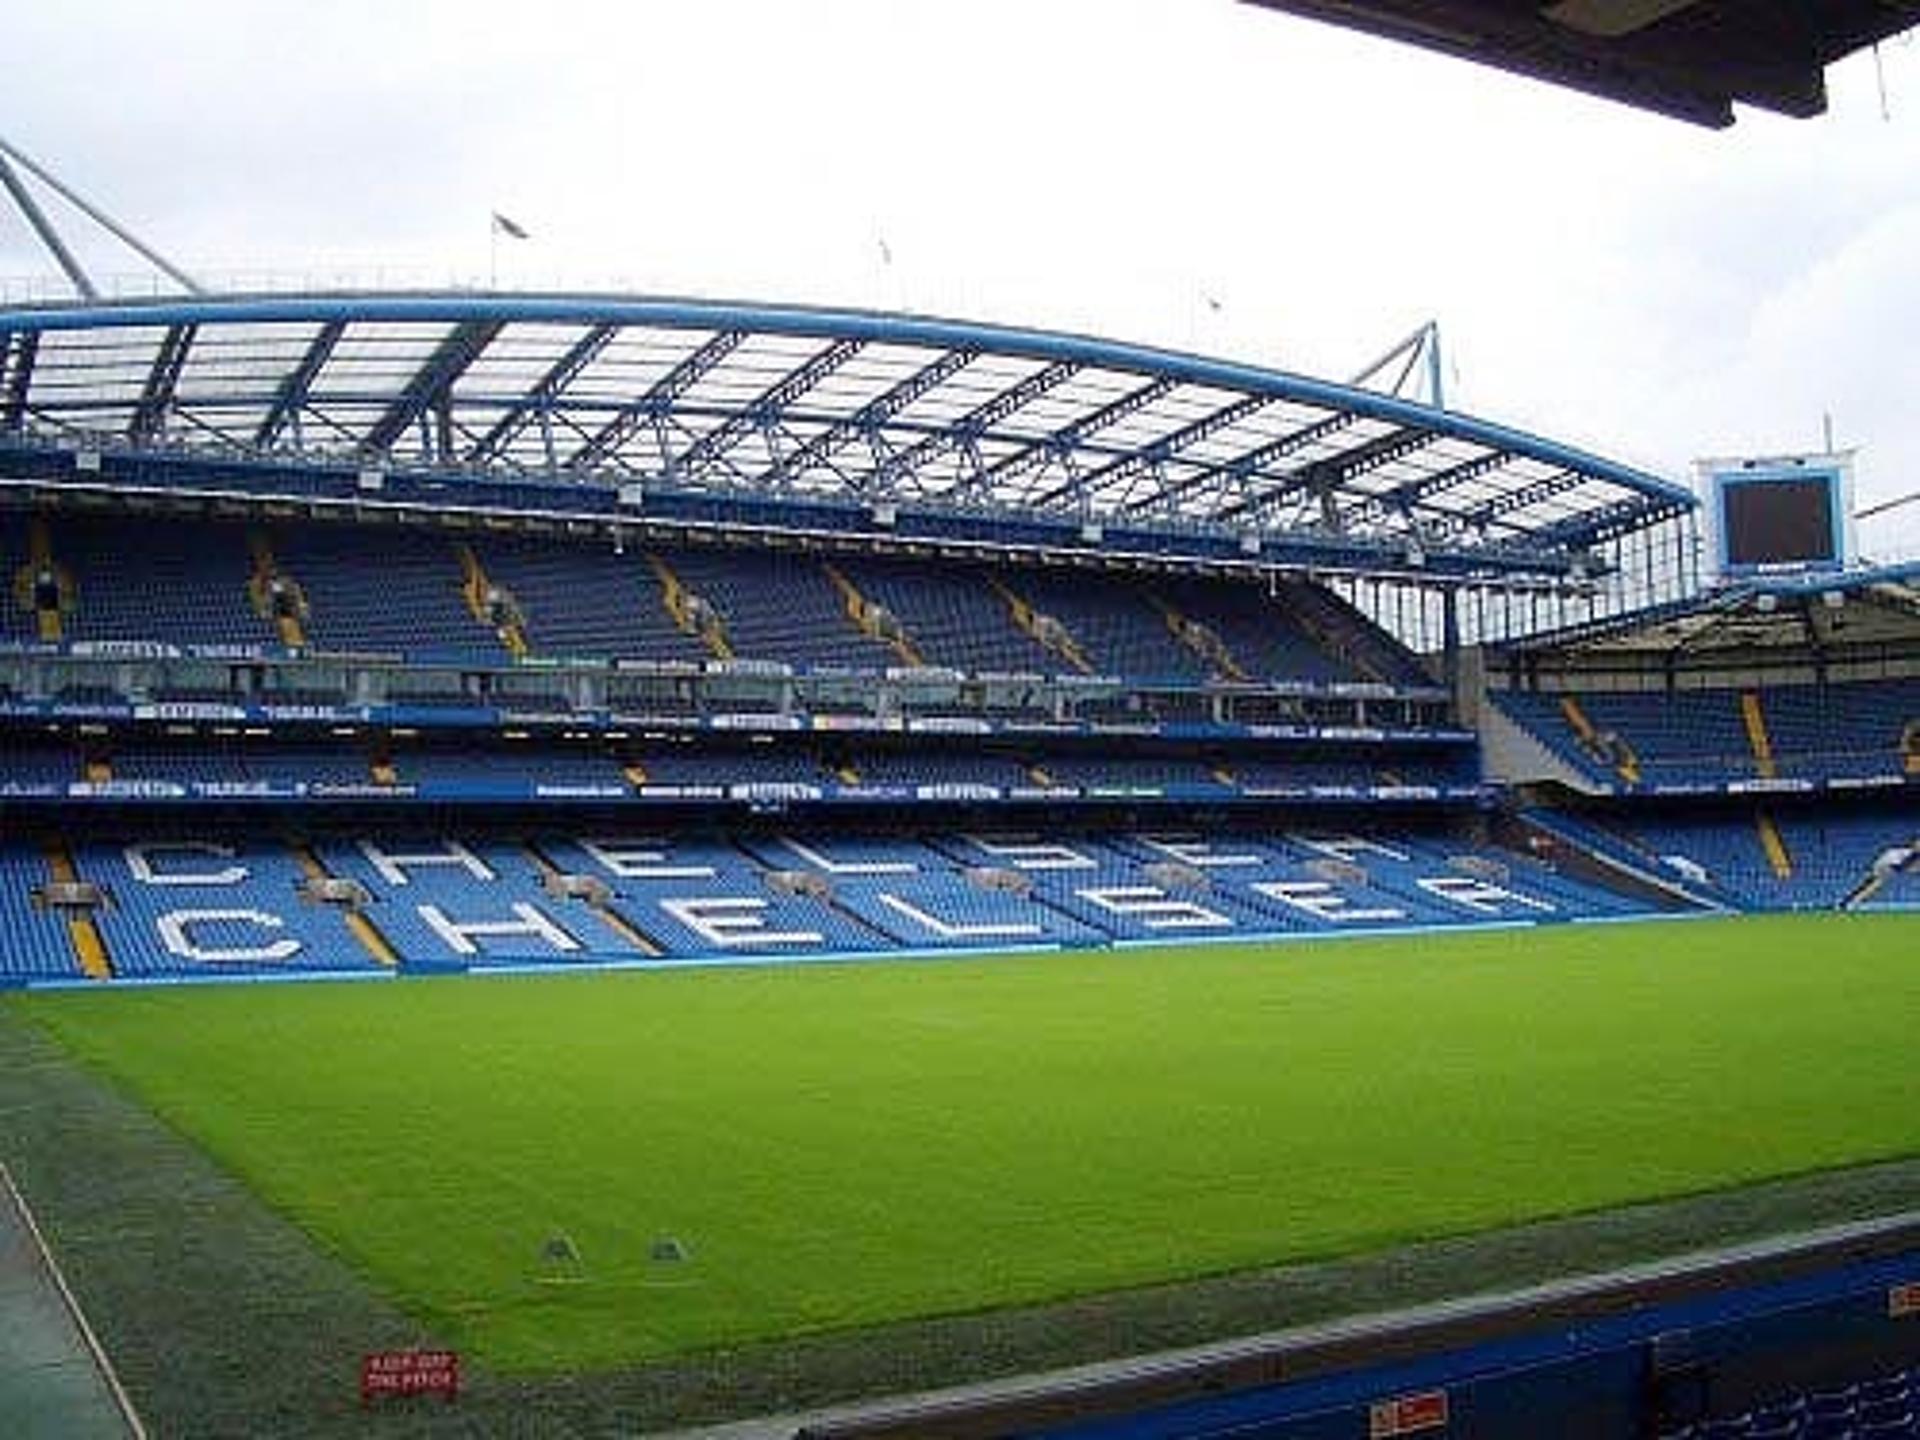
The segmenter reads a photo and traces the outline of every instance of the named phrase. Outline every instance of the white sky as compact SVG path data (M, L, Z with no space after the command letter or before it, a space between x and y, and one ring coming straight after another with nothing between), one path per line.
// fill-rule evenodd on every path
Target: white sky
M1830 115L1807 123L1746 111L1731 132L1712 132L1227 0L722 0L504 6L486 0L67 0L10 7L0 132L210 282L472 284L487 279L494 208L534 235L499 244L499 282L900 308L1140 340L1343 379L1431 315L1442 322L1453 404L1683 480L1694 456L1816 449L1829 410L1841 444L1860 447L1858 504L1920 490L1920 43L1907 36L1882 48L1890 121L1867 53L1829 71ZM0 207L0 291L57 275L9 207ZM1882 557L1920 555L1920 503L1862 527L1863 549ZM89 240L81 249L99 276L130 271L128 259Z

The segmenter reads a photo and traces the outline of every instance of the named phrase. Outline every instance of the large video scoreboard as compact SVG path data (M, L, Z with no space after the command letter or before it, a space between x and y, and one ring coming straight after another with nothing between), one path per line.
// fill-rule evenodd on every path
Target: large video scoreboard
M1851 547L1852 453L1844 452L1783 457L1705 460L1697 463L1714 564L1720 573L1735 576L1764 572L1837 568L1847 564Z

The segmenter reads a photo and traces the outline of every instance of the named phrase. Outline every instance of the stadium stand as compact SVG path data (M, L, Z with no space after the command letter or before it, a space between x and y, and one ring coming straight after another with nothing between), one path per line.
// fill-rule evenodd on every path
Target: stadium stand
M249 831L213 838L161 831L76 843L74 873L104 892L96 917L106 960L117 977L363 971L391 964L429 968L855 953L891 948L998 948L1558 920L1650 912L1648 905L1549 869L1520 855L1444 835L1334 830L1218 836L1195 830L1065 834L1056 829L892 836L764 830L699 838L546 834L525 838L495 824L461 834L381 829L275 842ZM72 976L73 944L51 923L31 923L0 938L0 967L15 975ZM44 852L13 846L0 856L16 909L49 875ZM344 883L346 894L313 894L316 881Z
M970 566L931 566L913 561L876 557L846 558L835 565L864 600L881 608L920 662L974 672L1048 672L1063 668L1057 656L1016 625L1011 608L988 584L984 570Z
M421 660L502 661L508 654L495 632L468 610L462 598L462 571L449 542L436 536L335 527L290 527L271 536L276 569L296 582L307 604L305 630L312 647L324 650L391 654Z
M53 876L44 852L14 840L0 841L0 937L0 982L38 980L79 980L83 977L65 919L57 909L45 903L43 890Z
M617 660L650 658L696 660L708 653L698 640L675 627L664 605L659 580L642 557L605 548L522 537L490 536L472 547L483 560L485 577L503 590L516 607L529 646L535 653L563 656L599 656Z
M747 337L744 313L688 308L648 333L677 358L638 409L568 415L559 392L471 415L454 376L424 371L376 407L350 472L272 449L284 402L258 417L262 474L194 475L194 495L134 502L146 471L91 482L84 503L53 483L81 469L70 450L14 457L24 490L1 490L0 798L69 847L76 884L102 887L89 942L62 928L64 973L154 975L811 955L1618 918L1698 905L1905 904L1913 879L1886 855L1909 842L1890 806L1815 809L1765 801L1561 817L1566 856L1484 839L1491 789L1448 685L1462 657L1420 658L1348 599L1391 577L1427 609L1465 577L1511 573L1556 586L1571 550L1683 515L1689 497L1655 478L1499 427L1244 369L1190 376L1164 356L1055 336L1043 364L1030 336L924 328L902 316L865 401L807 389L870 335L820 336L845 318L758 312L786 356L818 351L787 379L828 414L757 482L721 452L769 414L699 415L684 473L623 448L673 431L672 406ZM1594 790L1651 793L1853 779L1880 786L1911 774L1916 680L1712 683L1547 673L1533 654L1489 665L1497 705ZM490 330L395 313L382 321L457 366ZM913 512L942 454L982 467L980 485ZM1327 490L1305 528L1256 522L1306 476ZM47 418L65 415L59 360L18 377ZM558 428L597 438L532 470L525 444ZM671 834L647 863L578 836ZM47 856L18 848L4 862L15 894L31 896ZM1086 369L1043 435L1019 411ZM128 853L160 846L176 873L137 874ZM1114 483L1075 499L1058 475L1076 470ZM1535 512L1545 473L1577 480ZM1503 517L1498 540L1472 538L1488 507ZM446 488L462 464L480 465L471 494ZM610 394L626 381L594 372L580 394ZM1624 867L1662 883L1605 883ZM1429 507L1418 528L1393 497Z
M1713 784L1733 778L1830 777L1904 773L1903 737L1920 712L1920 680L1814 684L1661 692L1570 693L1494 692L1502 710L1597 783L1657 788L1679 784Z

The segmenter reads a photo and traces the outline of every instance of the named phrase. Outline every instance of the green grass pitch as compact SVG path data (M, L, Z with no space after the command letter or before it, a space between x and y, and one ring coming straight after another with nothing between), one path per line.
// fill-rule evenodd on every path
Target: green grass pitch
M1758 919L930 962L359 984L151 989L29 996L14 1002L456 1343L505 1372L588 1370L754 1339L1030 1301L1281 1262L1920 1151L1920 916ZM552 1234L571 1237L578 1268L542 1261ZM679 1264L652 1259L652 1242L671 1234L690 1252Z

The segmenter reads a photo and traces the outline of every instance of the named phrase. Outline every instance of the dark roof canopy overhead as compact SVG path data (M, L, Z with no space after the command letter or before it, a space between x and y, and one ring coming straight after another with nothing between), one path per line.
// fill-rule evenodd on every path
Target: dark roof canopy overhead
M1354 28L1715 128L1733 124L1735 101L1802 119L1822 114L1827 106L1823 70L1838 59L1920 23L1920 0L1517 0L1248 0L1252 3Z

